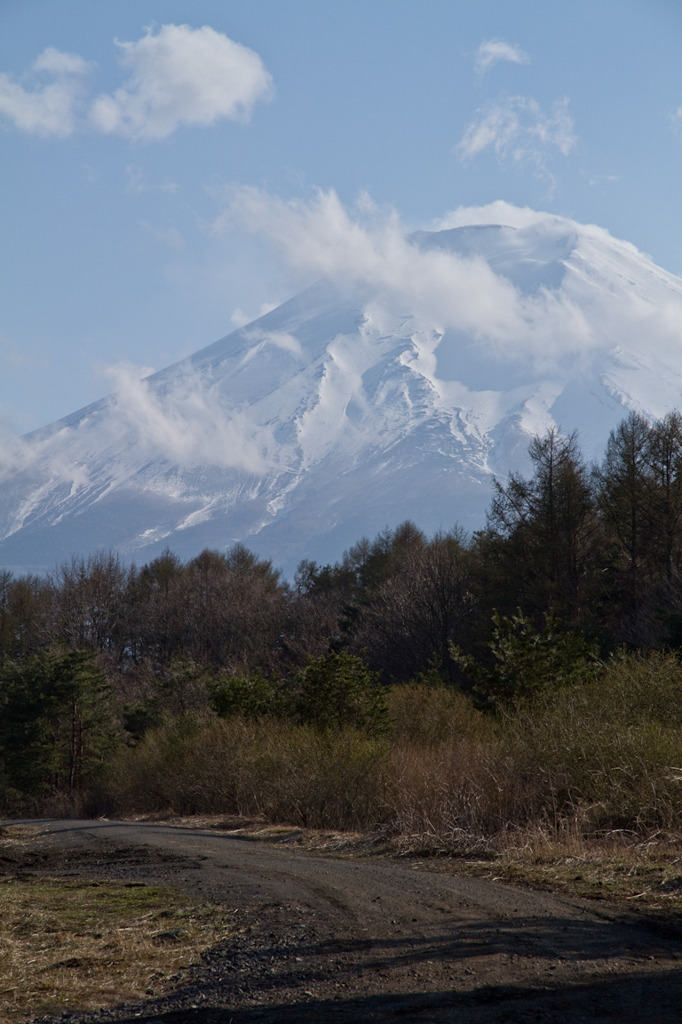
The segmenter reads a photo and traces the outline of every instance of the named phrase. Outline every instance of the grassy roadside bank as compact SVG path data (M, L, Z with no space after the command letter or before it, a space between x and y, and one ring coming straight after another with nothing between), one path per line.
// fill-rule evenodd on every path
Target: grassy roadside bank
M8 1024L66 1012L96 1010L171 990L178 973L197 960L203 950L228 936L232 925L223 909L193 904L170 887L55 876L22 869L23 857L40 845L42 831L39 826L10 825L0 829L0 1024Z

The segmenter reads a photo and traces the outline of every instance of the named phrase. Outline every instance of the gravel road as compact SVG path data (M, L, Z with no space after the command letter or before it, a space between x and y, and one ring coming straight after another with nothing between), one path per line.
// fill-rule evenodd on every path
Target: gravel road
M664 931L617 907L562 897L434 870L431 861L378 858L357 859L317 854L214 830L145 823L102 821L42 821L43 835L23 857L22 871L170 884L197 900L222 904L232 914L238 930L180 979L173 995L95 1015L72 1016L70 1021L187 1024L300 1024L346 1024L369 1021L381 1024L518 1024L535 1021L550 1024L682 1024L682 928Z

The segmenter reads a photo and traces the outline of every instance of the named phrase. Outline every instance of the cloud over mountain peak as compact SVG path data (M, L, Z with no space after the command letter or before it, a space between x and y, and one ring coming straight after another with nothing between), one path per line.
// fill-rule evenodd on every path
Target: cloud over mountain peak
M682 282L600 228L503 204L449 213L431 232L408 232L395 215L373 209L347 210L334 193L318 193L310 202L285 203L253 189L233 196L216 231L237 215L253 230L265 232L296 272L320 280L287 302L176 365L151 375L117 368L113 395L6 448L0 509L0 563L21 568L44 568L77 550L113 547L136 559L151 557L167 544L182 554L241 541L291 572L302 556L332 561L357 538L411 517L424 529L481 526L493 477L523 466L529 439L552 426L579 431L588 458L602 451L610 429L632 408L656 418L679 404L682 393Z

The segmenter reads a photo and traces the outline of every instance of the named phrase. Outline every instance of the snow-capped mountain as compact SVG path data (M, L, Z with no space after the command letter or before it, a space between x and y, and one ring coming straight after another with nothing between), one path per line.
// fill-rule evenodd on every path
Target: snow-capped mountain
M335 562L350 543L409 518L428 533L457 524L473 530L484 523L492 478L524 467L529 439L554 425L567 432L577 428L586 458L600 458L610 429L633 408L655 418L682 404L682 281L602 229L525 210L511 224L470 224L393 240L384 259L347 275L325 278L271 312L183 361L143 379L121 369L112 395L9 445L0 455L0 565L21 572L48 570L76 553L113 548L140 564L168 547L185 559L207 547L224 549L239 541L291 574L301 557Z

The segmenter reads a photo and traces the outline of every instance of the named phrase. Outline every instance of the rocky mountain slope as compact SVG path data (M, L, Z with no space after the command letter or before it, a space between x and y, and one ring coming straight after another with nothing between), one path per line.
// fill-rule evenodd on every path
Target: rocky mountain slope
M470 531L483 524L493 476L524 467L529 439L553 425L567 432L576 429L587 458L600 457L610 429L632 408L654 417L682 404L682 280L660 269L633 247L594 227L526 211L517 225L477 224L410 236L393 260L400 274L357 274L352 281L322 280L274 310L183 361L144 379L121 369L112 395L10 444L0 455L0 565L21 572L45 570L77 553L113 548L140 564L169 547L184 559L207 547L223 549L239 541L291 574L301 557L334 562L350 543L410 517L427 533L459 523Z

